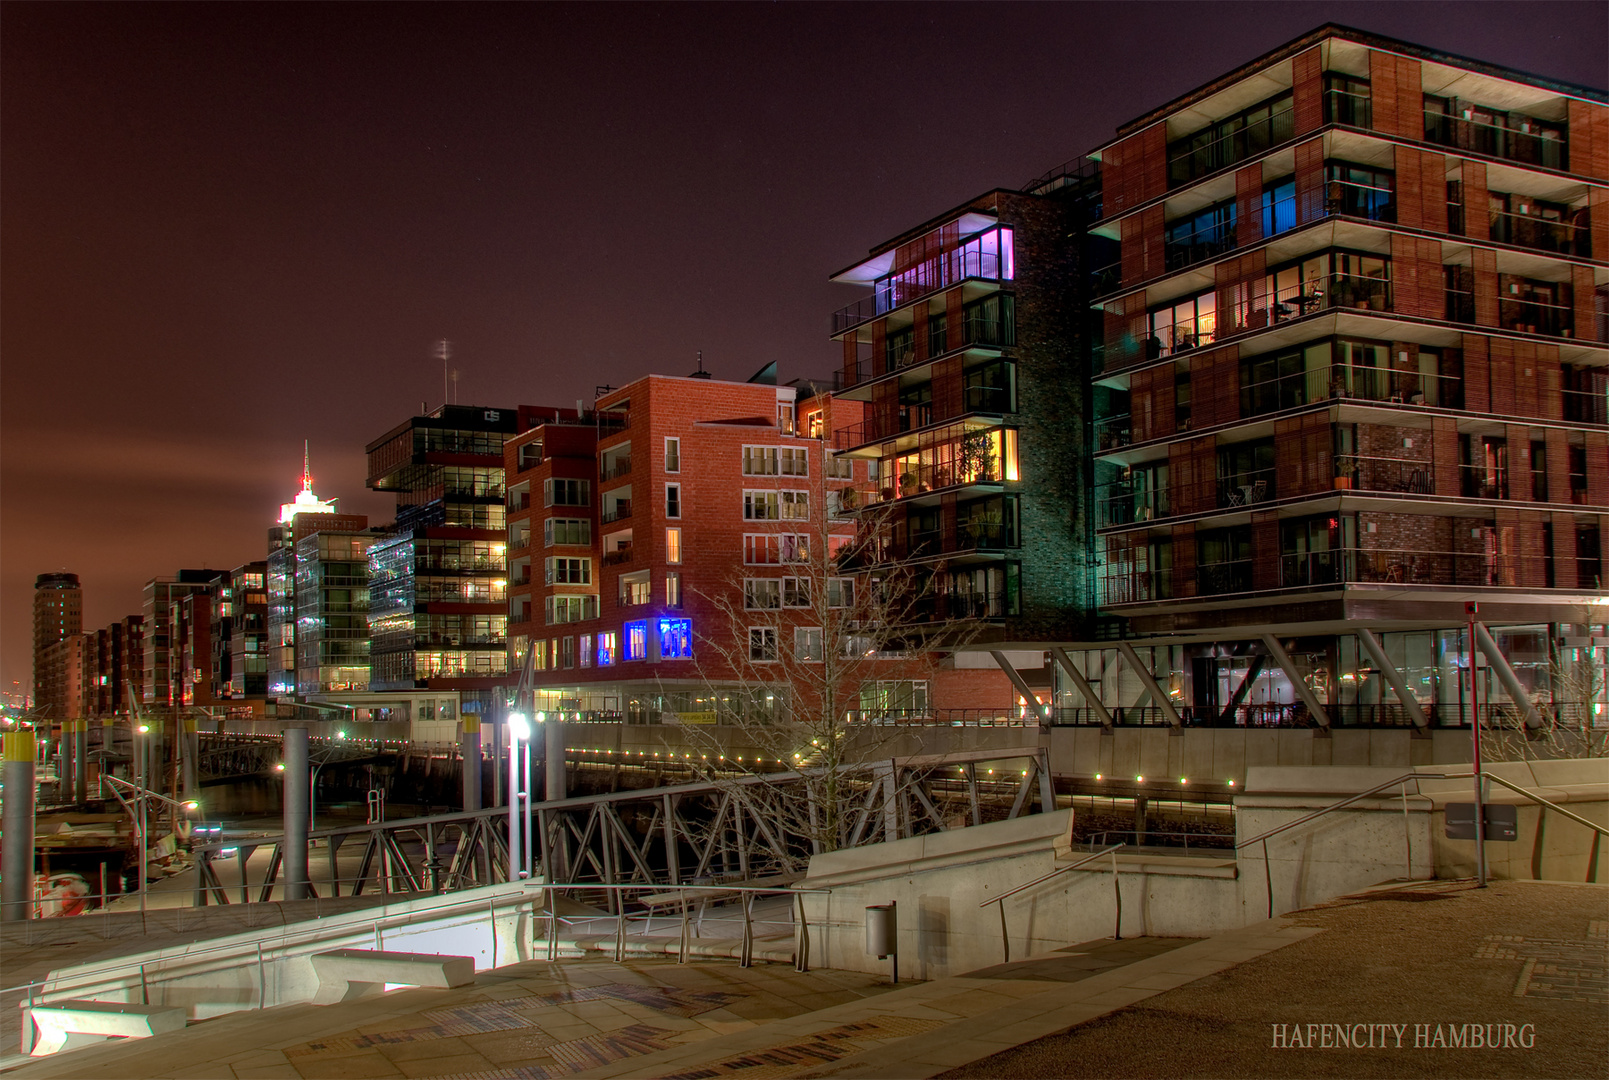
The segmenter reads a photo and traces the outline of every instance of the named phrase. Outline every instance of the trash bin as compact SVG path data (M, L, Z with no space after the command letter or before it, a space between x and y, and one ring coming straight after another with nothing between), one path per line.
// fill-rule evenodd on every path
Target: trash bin
M880 959L897 954L897 925L896 902L891 902L885 905L868 906L865 910L866 952Z

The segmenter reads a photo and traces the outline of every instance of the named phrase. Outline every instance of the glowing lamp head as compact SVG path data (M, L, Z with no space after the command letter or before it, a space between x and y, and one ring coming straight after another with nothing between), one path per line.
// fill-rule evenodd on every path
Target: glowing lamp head
M199 809L199 802L190 799L183 804L183 808L187 811L195 811Z
M149 733L150 729L149 725L142 724L138 726L138 732L142 734Z
M275 766L275 770L282 773L285 769L284 763L277 763Z
M529 718L523 713L515 711L508 713L507 717L510 735L513 740L518 741L529 739L532 733L532 728Z

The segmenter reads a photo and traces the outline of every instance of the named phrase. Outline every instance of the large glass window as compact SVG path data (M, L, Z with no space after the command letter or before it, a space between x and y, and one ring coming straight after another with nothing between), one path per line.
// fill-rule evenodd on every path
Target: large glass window
M1209 291L1150 311L1150 335L1148 350L1151 356L1159 357L1208 345L1215 340L1217 330L1216 291Z
M1232 198L1177 220L1166 227L1164 238L1166 268L1171 271L1218 256L1231 250L1236 246L1236 201Z
M1394 173L1342 161L1326 162L1326 213L1362 217L1378 221L1395 221L1394 190Z
M661 618L657 622L661 659L687 659L693 656L693 643L690 620L686 619Z
M1292 95L1288 92L1215 123L1171 143L1168 148L1170 186L1177 186L1231 165L1290 139L1294 133Z

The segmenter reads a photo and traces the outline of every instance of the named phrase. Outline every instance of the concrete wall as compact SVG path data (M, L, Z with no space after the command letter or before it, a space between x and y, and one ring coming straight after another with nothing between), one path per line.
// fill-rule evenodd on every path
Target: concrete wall
M240 933L53 971L38 998L43 1001L82 998L185 1007L192 1019L203 1019L240 1010L310 1000L318 986L310 955L342 947L474 957L477 971L530 959L535 932L531 913L541 894L517 885L503 884L323 916L315 921Z
M999 907L979 905L1085 855L1069 846L1073 812L1063 811L816 856L801 887L831 889L831 894L806 897L812 944L812 965L886 974L891 963L865 953L865 907L896 901L901 973L917 979L943 978L997 964L1005 959ZM1197 936L1246 922L1231 860L1153 858L1133 855L1118 859L1123 935ZM1111 860L1103 859L1003 901L1013 960L1113 935L1118 921Z
M1271 767L1250 769L1244 793L1236 799L1237 842L1242 843L1376 785L1413 771L1404 801L1401 786L1268 839L1266 867L1261 842L1242 851L1240 865L1248 900L1265 902L1271 886L1274 915L1398 878L1457 878L1475 875L1474 842L1445 839L1445 804L1474 801L1472 779L1439 780L1435 776L1470 772L1468 763L1405 769L1374 767L1340 768ZM1519 840L1486 844L1490 877L1583 881L1604 879L1593 858L1594 832L1493 783L1488 800L1518 806ZM1494 763L1487 770L1602 826L1609 822L1609 761L1594 760Z

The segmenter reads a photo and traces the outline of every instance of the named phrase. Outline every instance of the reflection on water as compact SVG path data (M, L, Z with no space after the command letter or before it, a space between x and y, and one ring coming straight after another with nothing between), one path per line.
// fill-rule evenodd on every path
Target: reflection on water
M204 787L203 802L207 824L245 828L255 831L278 831L282 824L282 783L264 778L252 777ZM326 789L322 776L315 812L315 829L365 823L369 817L364 792L344 785ZM384 813L388 821L457 809L452 806L387 800Z

